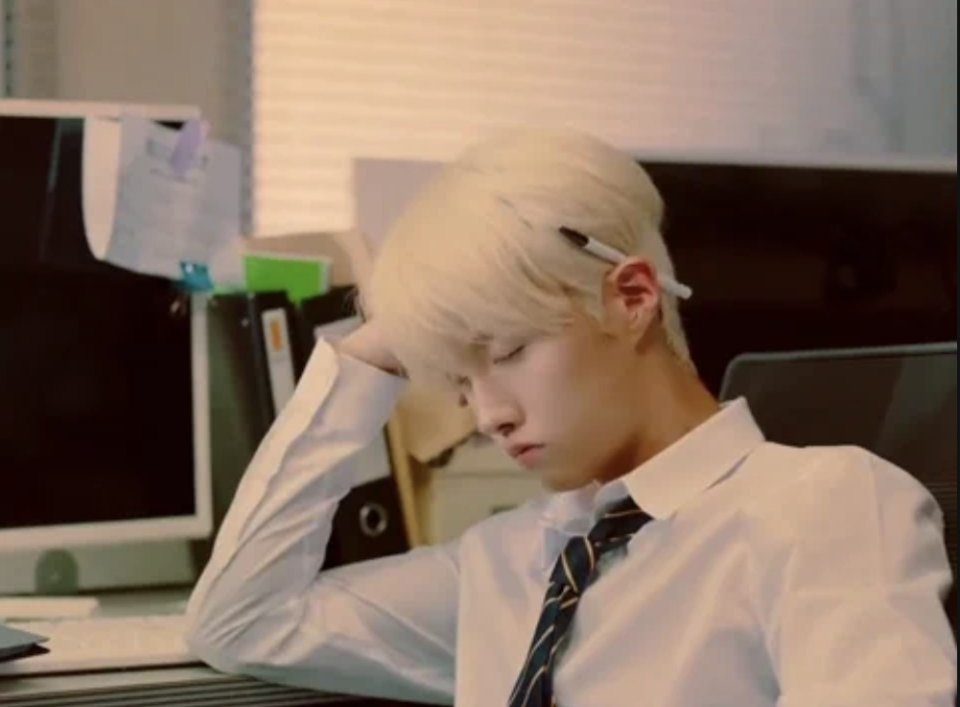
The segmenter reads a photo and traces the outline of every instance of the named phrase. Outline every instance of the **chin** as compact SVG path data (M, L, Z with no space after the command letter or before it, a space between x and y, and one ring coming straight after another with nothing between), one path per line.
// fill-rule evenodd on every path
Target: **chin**
M542 476L542 485L549 491L557 493L577 490L591 483L591 478L585 478L578 474L572 473L568 470L558 469L545 470Z

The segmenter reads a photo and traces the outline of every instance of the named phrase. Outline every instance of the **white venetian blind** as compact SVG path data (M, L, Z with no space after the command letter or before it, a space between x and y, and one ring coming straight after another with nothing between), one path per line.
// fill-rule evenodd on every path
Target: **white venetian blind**
M312 229L339 230L354 224L350 161L355 157L450 159L469 141L493 128L518 124L564 124L586 129L624 148L754 149L884 151L894 148L888 103L871 99L887 91L888 0L532 0L261 0L253 5L252 143L254 228L261 235ZM872 94L864 93L863 61L870 58ZM863 13L878 27L863 35Z

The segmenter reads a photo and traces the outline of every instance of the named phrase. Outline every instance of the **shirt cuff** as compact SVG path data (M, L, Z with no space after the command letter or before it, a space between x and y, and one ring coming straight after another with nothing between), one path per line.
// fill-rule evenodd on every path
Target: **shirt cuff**
M302 411L308 411L312 422L306 426L305 435L310 436L312 430L323 428L323 436L328 437L339 432L373 438L388 421L407 383L406 379L387 372L347 354L343 354L328 340L320 338L308 361L295 394L295 402ZM316 425L324 415L323 426Z

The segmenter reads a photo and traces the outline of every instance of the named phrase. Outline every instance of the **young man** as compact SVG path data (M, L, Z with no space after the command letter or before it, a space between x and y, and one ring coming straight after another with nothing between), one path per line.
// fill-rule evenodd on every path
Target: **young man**
M337 346L318 344L298 389L252 461L190 604L192 649L215 668L323 690L472 707L701 707L943 707L954 704L957 648L942 603L952 577L944 545L942 516L930 494L905 472L859 448L793 449L766 442L743 399L721 407L697 378L684 338L676 300L688 292L676 281L660 232L663 206L654 185L632 159L589 137L564 131L520 131L481 142L442 172L401 218L381 250L364 301L370 323ZM381 432L407 376L447 385L475 412L479 427L545 483L546 497L482 522L456 542L320 573L334 511L353 483L349 459Z

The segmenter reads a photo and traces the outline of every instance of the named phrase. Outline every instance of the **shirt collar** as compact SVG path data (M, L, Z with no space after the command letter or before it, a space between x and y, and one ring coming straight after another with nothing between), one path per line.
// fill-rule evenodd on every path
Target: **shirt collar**
M719 412L677 442L626 475L603 486L595 483L581 489L553 494L545 503L540 514L540 523L543 531L542 556L544 570L549 572L569 537L587 533L606 508L628 496L656 520L665 520L720 481L765 440L744 398L740 398L722 406Z

